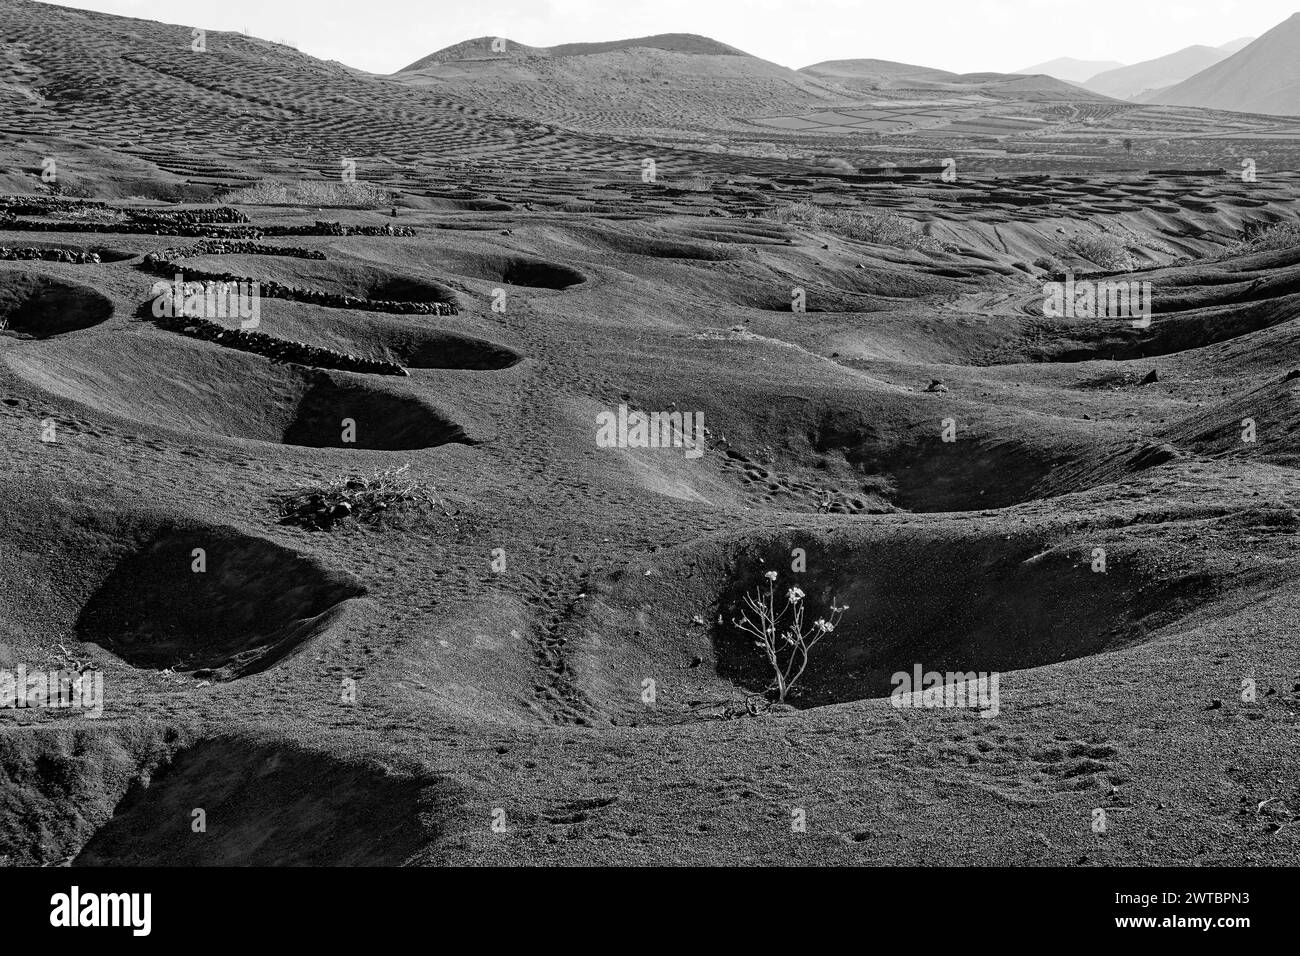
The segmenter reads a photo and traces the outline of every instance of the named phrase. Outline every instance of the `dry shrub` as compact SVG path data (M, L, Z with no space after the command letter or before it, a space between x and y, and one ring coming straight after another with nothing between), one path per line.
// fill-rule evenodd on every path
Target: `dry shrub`
M1300 222L1284 222L1261 226L1248 227L1242 237L1231 248L1232 254L1239 254L1290 249L1300 245Z
M399 468L373 472L371 476L345 475L332 481L300 484L293 489L275 495L272 500L277 506L281 523L295 525L313 530L330 530L341 522L354 522L361 525L382 526L400 510L416 505L436 505L437 501L430 488L411 478L408 464Z
M778 573L770 571L765 573L766 593L761 585L744 597L744 611L732 621L763 653L773 674L773 681L770 691L776 693L776 702L784 704L808 666L810 652L824 638L835 630L848 606L832 603L829 618L819 618L810 625L805 625L806 595L798 586L787 589L783 606L778 603L775 584Z
M1052 275L1062 275L1066 272L1064 264L1057 257L1049 255L1037 257L1031 265Z
M1070 236L1066 243L1067 250L1075 255L1088 260L1108 271L1132 271L1136 266L1135 260L1125 243L1113 236L1098 232Z

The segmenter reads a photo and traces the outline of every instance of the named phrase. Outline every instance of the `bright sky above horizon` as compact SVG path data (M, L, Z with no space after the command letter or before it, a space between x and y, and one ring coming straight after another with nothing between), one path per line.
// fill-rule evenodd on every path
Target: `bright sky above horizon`
M265 39L288 43L308 54L372 72L391 73L439 49L473 37L498 36L532 46L622 39L661 33L697 33L795 69L829 59L873 58L899 61L960 72L1012 71L1061 57L1130 63L1161 56L1193 44L1218 46L1243 36L1259 36L1300 9L1300 0L1010 0L655 0L646 4L614 0L378 0L70 0L59 5L215 30L240 30Z

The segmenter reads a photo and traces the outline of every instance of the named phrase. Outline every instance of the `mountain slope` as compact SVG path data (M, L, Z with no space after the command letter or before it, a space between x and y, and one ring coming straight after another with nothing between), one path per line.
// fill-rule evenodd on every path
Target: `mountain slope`
M591 55L633 49L653 49L688 55L731 56L749 56L742 51L706 37L689 34L661 34L652 36L616 41L564 44L551 47L534 47L518 43L507 38L479 37L447 47L403 68L399 73L416 71L447 62L478 60L521 59L532 57L546 57L553 58Z
M1098 74L1083 84L1086 88L1108 96L1125 99L1132 99L1146 92L1172 86L1225 59L1230 53L1215 48L1197 45L1188 47L1165 56Z
M1300 115L1300 13L1297 13L1236 53L1154 97L1152 102L1180 106L1198 106L1225 110L1282 115Z
M376 162L361 162L358 175L370 181L392 174L393 164L448 159L487 162L508 159L517 164L609 167L617 161L634 169L641 153L607 141L561 132L501 114L489 101L482 110L459 100L314 58L288 47L236 33L208 31L205 53L191 50L191 28L41 4L0 0L0 129L6 145L0 165L25 181L45 156L57 156L60 181L67 188L165 198L196 188L217 189L281 171L293 177L340 176L340 157L384 157Z
M1015 73L1024 75L1043 74L1068 82L1081 83L1100 73L1123 67L1125 65L1117 61L1086 61L1068 57L1063 57L1014 71Z
M855 90L872 90L906 88L917 88L917 83L938 83L958 80L958 74L938 69L877 59L851 59L826 61L801 68L800 72Z
M840 86L750 55L719 42L694 35L668 34L636 39L535 49L506 40L494 45L491 38L479 38L433 53L394 75L400 82L461 99L488 109L509 108L514 114L574 128L620 134L669 129L708 130L734 128L742 117L844 104L853 96Z
M1255 37L1243 37L1218 46L1217 49L1228 55L1234 54L1247 46L1255 40Z
M1067 102L1097 100L1105 98L1090 91L1048 75L985 73L957 74L932 68L874 59L828 61L802 68L800 72L856 92L903 91L993 96L1008 99L1022 99L1028 102Z

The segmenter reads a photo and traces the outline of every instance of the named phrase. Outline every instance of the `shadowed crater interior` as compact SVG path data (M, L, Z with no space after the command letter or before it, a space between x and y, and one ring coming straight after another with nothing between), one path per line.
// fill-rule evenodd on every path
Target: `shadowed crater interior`
M77 865L236 866L391 866L403 864L436 834L421 821L431 780L392 772L378 764L307 750L295 746L221 737L205 740L179 750L169 763L145 777L135 779L108 822L95 833L74 861ZM196 837L191 829L194 809L202 806L209 831Z
M383 348L392 360L408 368L423 369L456 369L478 371L491 371L509 368L522 361L522 355L510 348L489 341L455 333L431 331L417 328L405 328L388 333L383 340Z
M79 639L103 646L136 667L195 672L218 679L231 679L266 669L331 623L343 601L364 594L364 588L350 576L327 570L318 563L272 543L223 528L164 525L131 544L83 606L75 624Z
M6 270L0 273L0 333L22 338L43 339L94 326L106 321L113 312L112 301L91 288L36 274Z
M983 672L1020 670L1099 653L1143 640L1149 628L1167 620L1185 601L1208 590L1203 579L1151 581L1140 555L1115 546L1107 573L1093 573L1087 550L1000 535L993 537L904 538L840 543L789 540L782 546L740 554L728 579L734 583L719 597L718 610L725 623L714 626L712 635L719 676L757 693L769 685L772 676L759 648L729 622L741 613L743 597L761 583L766 569L789 569L791 549L803 546L807 555L806 573L781 573L776 583L776 607L782 608L789 586L798 585L806 594L805 625L828 614L832 602L850 606L838 628L813 648L799 691L786 702L802 708L891 695L895 672L912 673L918 664L924 671Z
M566 289L584 282L585 278L581 273L567 267L535 260L511 259L502 264L500 278L510 285L558 290Z
M345 448L367 450L405 450L427 448L449 443L471 443L462 427L418 399L373 388L363 383L339 380L318 373L312 375L282 439L285 444L322 448Z

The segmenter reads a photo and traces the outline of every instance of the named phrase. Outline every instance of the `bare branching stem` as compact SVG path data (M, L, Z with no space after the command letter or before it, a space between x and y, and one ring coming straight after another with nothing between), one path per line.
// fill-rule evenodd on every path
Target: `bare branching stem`
M754 643L764 654L773 673L773 690L776 694L776 702L783 703L807 669L811 650L838 625L847 607L832 603L829 617L818 619L809 625L805 625L806 602L804 592L798 587L787 588L784 605L778 612L775 593L777 572L767 572L766 592L761 585L743 598L744 609L733 624L754 639Z

